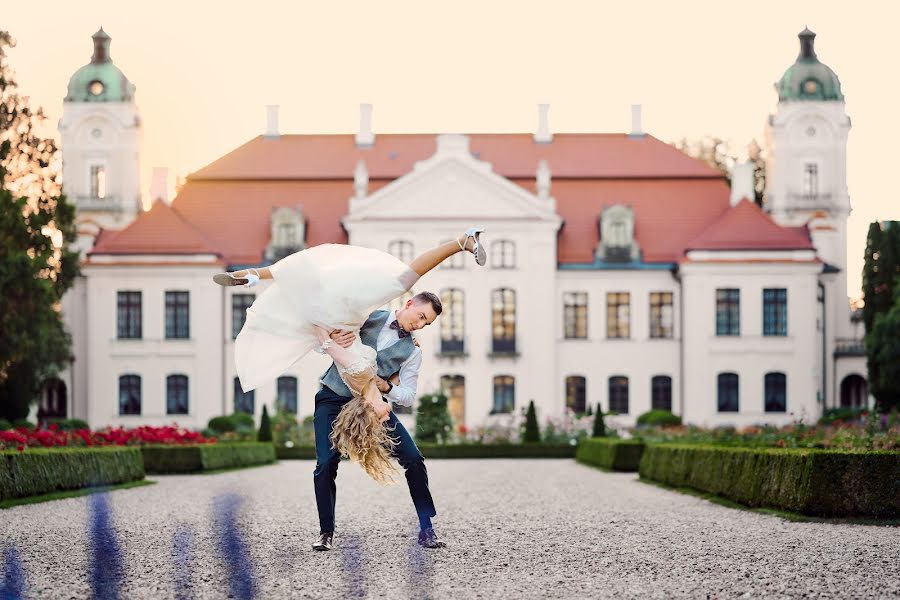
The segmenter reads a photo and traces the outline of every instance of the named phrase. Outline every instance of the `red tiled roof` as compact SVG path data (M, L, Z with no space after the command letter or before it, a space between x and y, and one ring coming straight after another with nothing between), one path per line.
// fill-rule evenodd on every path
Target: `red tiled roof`
M120 231L112 232L104 232L98 237L90 254L217 254L215 247L209 244L202 234L173 207L158 199L149 211L142 213L129 225Z
M686 250L773 250L814 249L805 227L783 227L777 224L754 203L746 198L730 209L686 245Z
M508 178L534 178L539 160L546 159L554 178L675 178L694 177L721 178L719 172L701 161L690 157L652 136L632 137L625 134L556 134L548 145L535 143L531 134L471 134L470 149L475 156L492 164L494 171ZM284 135L277 138L257 137L189 176L189 180L206 179L351 179L357 162L364 158L370 179L394 179L411 171L414 163L433 155L436 150L436 136L432 134L378 134L371 148L356 148L354 135Z

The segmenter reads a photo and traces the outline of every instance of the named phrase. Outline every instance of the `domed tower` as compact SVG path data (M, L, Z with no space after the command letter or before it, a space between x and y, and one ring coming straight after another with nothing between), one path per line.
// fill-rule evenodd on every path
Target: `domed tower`
M78 70L70 79L59 126L63 164L63 183L65 193L76 206L80 231L88 237L100 228L119 229L130 223L141 208L139 155L140 137L140 122L134 98L135 87L111 60L109 51L111 38L101 29L93 35L93 54L89 63ZM85 238L78 245L90 245Z

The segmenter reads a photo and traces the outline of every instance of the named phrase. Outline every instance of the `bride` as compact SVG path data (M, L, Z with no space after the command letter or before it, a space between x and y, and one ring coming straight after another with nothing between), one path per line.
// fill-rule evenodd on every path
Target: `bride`
M250 391L276 378L311 350L326 353L333 359L341 378L353 394L353 399L344 406L334 424L330 439L339 453L356 461L377 481L387 482L395 469L388 450L394 443L382 423L389 419L390 403L384 401L375 383L377 373L376 350L360 342L359 330L373 311L410 290L419 278L449 257L461 251L472 252L478 265L486 264L486 252L479 238L484 229L470 228L457 239L437 246L416 257L409 265L383 251L342 244L323 244L289 255L268 267L216 274L213 279L218 285L254 287L261 280L273 280L273 284L261 294L247 310L247 318L235 342L235 361L238 378L244 391ZM357 334L348 349L333 344L329 334L335 330L350 330Z

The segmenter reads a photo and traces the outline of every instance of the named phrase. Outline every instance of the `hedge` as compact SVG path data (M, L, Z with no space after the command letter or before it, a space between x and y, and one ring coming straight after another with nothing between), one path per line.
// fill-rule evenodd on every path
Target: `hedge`
M564 444L455 444L445 445L425 443L417 445L425 459L483 458L572 458L575 454L575 446ZM278 459L316 459L314 446L297 446L290 448L279 446L277 450Z
M576 461L589 465L611 470L631 472L637 472L645 446L642 440L603 437L583 439L579 444L576 455Z
M92 448L30 448L23 451L12 450L0 451L0 500L45 494L58 491L81 489L86 487L111 485L144 479L145 472L140 450L134 447L117 447Z
M146 472L156 474L201 472L211 470L267 464L276 461L275 447L270 443L247 442L245 443L224 443L189 445L149 445L141 447Z
M677 487L686 487L718 495L749 506L776 508L813 516L894 518L900 516L900 451L858 452L810 449L744 448L670 444L647 445L640 463L640 477Z

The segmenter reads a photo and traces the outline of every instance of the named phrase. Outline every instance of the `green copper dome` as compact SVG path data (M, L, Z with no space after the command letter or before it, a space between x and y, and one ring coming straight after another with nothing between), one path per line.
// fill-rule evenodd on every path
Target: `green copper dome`
M122 102L132 100L136 88L113 63L109 55L109 49L111 38L101 29L92 36L94 43L94 51L90 63L79 69L70 79L65 102Z
M807 28L799 34L801 49L799 56L793 65L789 67L779 81L775 84L779 97L779 101L815 100L834 101L844 101L839 79L829 67L819 61L814 50L814 42L816 34Z

